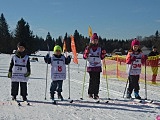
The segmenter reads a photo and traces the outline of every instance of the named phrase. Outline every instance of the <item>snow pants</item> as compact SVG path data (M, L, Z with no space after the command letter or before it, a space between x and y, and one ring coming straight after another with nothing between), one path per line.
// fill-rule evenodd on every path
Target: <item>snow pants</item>
M129 78L129 82L128 91L129 93L133 93L132 92L134 88L134 92L139 92L140 87L139 86L139 75L129 75L128 80Z
M27 96L28 95L27 92L27 82L11 82L11 95L13 96L17 96L18 95L19 87L19 83L20 85L20 95L23 96Z
M100 78L100 72L89 72L90 80L89 78L89 83L88 94L98 94L99 92Z
M59 80L55 81L52 81L51 84L50 89L50 93L52 96L55 92L56 90L58 93L62 92L62 90L63 80Z

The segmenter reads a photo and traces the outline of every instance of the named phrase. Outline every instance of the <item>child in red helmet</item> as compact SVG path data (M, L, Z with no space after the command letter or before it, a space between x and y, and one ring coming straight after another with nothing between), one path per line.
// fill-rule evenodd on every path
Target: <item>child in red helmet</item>
M133 90L134 90L134 94L136 99L141 99L140 95L139 94L140 87L139 86L139 79L141 71L141 65L144 64L147 58L146 57L142 52L140 48L140 42L136 39L134 39L131 44L131 48L128 52L127 57L126 55L127 70L129 82L129 84L127 92L127 98L132 98L131 95Z
M100 47L99 48L98 42L98 38L97 33L94 33L92 37L91 38L91 42L89 46L87 46L84 52L83 57L85 59L87 59L88 63L87 68L87 72L88 72L90 77L89 82L88 94L90 98L98 99L99 98L98 93L99 93L100 77L100 72L102 72L102 67L101 60L105 58L106 51Z

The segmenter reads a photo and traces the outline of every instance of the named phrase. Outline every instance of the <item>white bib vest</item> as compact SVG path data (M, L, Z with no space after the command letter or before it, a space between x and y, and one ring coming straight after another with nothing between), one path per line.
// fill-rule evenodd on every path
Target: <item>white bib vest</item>
M140 75L141 73L141 67L142 63L141 62L142 54L138 54L138 55L133 54L130 56L135 56L136 58L135 62L134 60L132 64L128 64L127 67L127 73L130 75Z
M101 61L100 54L101 56L101 49L99 46L95 52L91 49L90 48L90 52L88 58L88 67L97 67L102 66Z
M28 55L27 55L23 58L18 58L15 54L12 59L13 59L14 65L12 69L12 75L11 80L17 82L28 82L28 80L29 78L24 76L24 74L28 73L27 72L27 67L26 67L28 59L29 59Z
M53 55L51 58L51 77L52 81L61 80L65 80L66 78L66 72L65 57L63 56L60 57L62 58L57 58Z

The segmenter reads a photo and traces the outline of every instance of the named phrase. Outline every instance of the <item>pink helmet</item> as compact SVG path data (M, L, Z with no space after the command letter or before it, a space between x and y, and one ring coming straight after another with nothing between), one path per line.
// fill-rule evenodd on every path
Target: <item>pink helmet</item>
M131 46L132 48L134 45L138 45L139 47L140 43L136 38L132 41Z
M98 38L97 33L94 33L91 38L91 40L99 39Z

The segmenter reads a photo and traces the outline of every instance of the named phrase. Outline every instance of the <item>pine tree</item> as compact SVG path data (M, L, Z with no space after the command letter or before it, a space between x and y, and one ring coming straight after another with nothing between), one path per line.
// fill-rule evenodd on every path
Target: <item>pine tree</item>
M28 54L34 53L36 51L34 46L36 45L32 43L34 43L34 38L33 33L30 29L30 27L28 23L26 23L26 22L22 17L20 21L19 20L16 27L15 36L15 45L19 42L25 42L27 47Z
M47 33L49 34L47 34L45 42L46 50L48 50L47 46L49 46L49 50L52 51L54 46L55 46L55 43L54 38L53 40L50 34L50 32Z
M0 17L0 52L7 53L11 53L12 49L11 51L11 37L9 32L8 25L4 16L3 13L2 13Z

